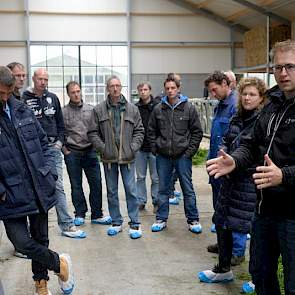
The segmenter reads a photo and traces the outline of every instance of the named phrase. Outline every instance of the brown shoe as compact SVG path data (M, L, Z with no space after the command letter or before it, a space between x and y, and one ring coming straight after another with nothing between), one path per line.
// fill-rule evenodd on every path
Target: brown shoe
M52 295L52 294L48 289L47 284L47 280L46 280L43 279L39 281L35 281L35 295Z
M211 253L215 253L218 254L219 252L218 244L216 243L217 244L212 244L207 247L207 251Z
M231 259L231 265L233 266L237 266L241 264L241 263L245 261L245 256L235 256L233 255Z
M71 259L69 255L64 253L59 256L60 262L60 272L57 274L58 278L58 282L63 293L66 294L72 294L72 292L74 288L74 277Z
M68 264L65 258L61 256L60 257L60 274L59 272L58 276L63 282L67 281L69 277L69 273Z

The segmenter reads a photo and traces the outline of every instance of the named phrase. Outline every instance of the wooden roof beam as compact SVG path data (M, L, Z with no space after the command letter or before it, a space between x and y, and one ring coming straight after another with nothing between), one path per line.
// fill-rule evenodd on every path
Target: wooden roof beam
M235 30L243 33L249 30L249 28L239 24L234 24L225 20L225 19L209 10L205 8L199 8L194 4L193 3L182 0L167 0L179 6L189 10L196 14L198 14L208 18L220 24L233 29Z
M260 13L261 14L268 16L273 19L285 24L290 25L291 25L291 22L287 19L276 14L266 9L246 0L231 0L238 3L255 11Z
M245 8L240 10L230 15L225 18L227 21L231 21L234 22L240 18L248 15L253 11L249 8ZM257 2L257 4L262 5L269 5L275 2L273 1L275 0L261 0Z

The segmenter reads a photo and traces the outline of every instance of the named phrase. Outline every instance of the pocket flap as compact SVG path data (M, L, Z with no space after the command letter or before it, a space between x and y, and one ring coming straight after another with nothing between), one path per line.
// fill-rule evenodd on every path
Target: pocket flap
M20 175L16 175L11 177L5 179L5 180L7 184L7 185L11 186L9 185L16 185L22 183L22 179Z
M45 176L49 173L50 169L50 167L46 166L38 168L38 171L44 176Z

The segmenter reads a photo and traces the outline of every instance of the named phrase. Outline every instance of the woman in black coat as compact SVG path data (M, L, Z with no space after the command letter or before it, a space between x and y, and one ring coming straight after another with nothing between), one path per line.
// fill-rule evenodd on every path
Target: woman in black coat
M252 179L251 168L246 171L233 173L223 178L221 188L219 194L219 198L213 218L213 220L216 226L219 251L219 264L215 266L212 270L206 270L199 273L199 279L204 282L210 283L224 282L233 280L233 274L231 270L233 243L233 234L235 239L239 241L240 249L239 253L233 255L234 260L241 261L243 260L246 248L246 236L250 231L251 220L254 210L256 199L255 185ZM262 80L253 77L251 78L245 78L241 80L238 86L239 97L238 104L238 112L232 119L227 133L224 138L224 145L223 149L230 154L239 146L241 137L247 135L253 127L260 110L265 103L266 98L264 94L266 90L265 84Z

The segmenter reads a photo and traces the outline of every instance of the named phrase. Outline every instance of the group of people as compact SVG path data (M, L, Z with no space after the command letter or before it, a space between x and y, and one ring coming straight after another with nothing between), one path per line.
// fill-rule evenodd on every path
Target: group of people
M281 295L277 274L279 256L281 256L283 266L285 294L291 295L295 293L295 213L294 208L295 202L293 197L295 185L295 134L294 130L295 116L295 41L288 40L276 43L271 53L272 68L277 85L266 91L263 83L257 79L251 78L242 80L238 88L238 112L230 121L225 121L222 117L216 127L220 133L225 127L226 131L223 142L219 146L219 155L213 155L207 162L207 170L213 182L218 182L219 187L215 204L213 220L216 227L218 244L219 262L212 270L206 270L199 273L200 280L208 283L229 281L233 279L233 274L231 270L231 262L236 240L245 242L245 235L251 227L250 258L249 269L253 282L246 285L245 292L255 288L256 294L271 295ZM221 107L226 110L228 103L228 96L222 99L221 90L229 84L229 80L224 77L219 83L209 78L206 82L209 92L218 99L224 100L225 104Z
M47 90L49 76L45 69L36 70L32 78L34 86L21 93L25 78L24 66L15 62L0 68L0 218L4 224L7 235L18 253L32 260L32 270L37 294L51 294L47 285L49 269L57 274L63 294L72 294L74 285L71 257L67 254L58 254L48 248L48 210L55 206L62 235L72 238L85 238L87 233L77 228L85 223L88 208L82 184L82 174L84 170L90 189L89 200L92 224L110 225L106 233L110 236L117 236L122 230L123 218L120 211L118 188L119 172L123 181L129 219L129 235L132 240L143 237L138 210L143 210L147 201L146 175L148 166L151 178L151 196L155 214L155 221L150 228L154 233L166 229L169 215L169 198L173 193L174 177L178 176L183 195L184 209L188 230L197 234L202 232L192 179L192 157L198 150L203 134L196 108L181 91L180 76L170 73L164 81L165 96L156 98L152 96L150 82L138 83L139 101L135 104L128 101L122 93L121 80L116 76L111 76L106 83L107 98L94 107L83 102L79 82L71 81L65 86L70 99L69 104L62 108L56 95ZM295 216L293 195L295 170L294 161L295 140L292 132L295 120L295 41L285 41L276 44L272 52L273 70L278 85L267 91L264 82L257 78L243 78L236 87L233 73L214 72L204 81L210 95L219 101L214 111L207 168L212 189L214 211L212 228L217 234L217 244L208 246L208 251L219 253L219 262L213 269L200 272L198 277L202 282L211 283L233 281L231 266L243 262L245 254L247 234L251 233L250 257L250 271L253 282L247 285L255 289L258 295L280 295L276 271L280 254L284 268L285 295L295 294ZM62 154L65 162L71 185L71 194L75 217L69 215L63 185ZM104 213L102 207L102 181L98 153L103 164L107 194L109 216Z

